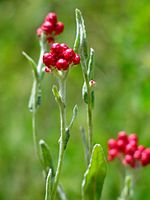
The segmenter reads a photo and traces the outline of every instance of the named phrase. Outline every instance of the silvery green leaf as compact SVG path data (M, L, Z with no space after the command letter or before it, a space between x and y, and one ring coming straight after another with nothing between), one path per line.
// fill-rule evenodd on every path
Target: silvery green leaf
M82 97L85 103L88 104L88 96L86 83L84 82L82 89Z
M77 28L79 32L77 36L76 45L79 49L79 53L81 58L81 66L84 73L85 75L87 71L87 64L88 56L87 43L86 32L85 27L84 20L82 16L82 14L80 10L76 9L76 16Z
M69 125L68 128L69 130L71 128L77 115L78 109L77 105L75 105L73 109L73 112L71 120Z
M51 200L51 196L52 182L52 169L50 168L47 175L46 180L46 187L45 196L45 200Z
M39 143L40 147L42 164L46 175L47 175L48 172L51 167L52 170L52 177L54 177L55 173L54 171L52 157L48 146L44 140L40 140Z
M70 130L67 128L65 132L65 138L64 145L64 149L66 149L68 142L70 138Z
M23 52L22 53L30 63L31 65L36 79L38 79L38 77L37 66L35 62L27 53Z
M105 156L102 148L100 144L96 144L93 148L91 157L90 162L86 171L84 175L84 178L82 184L82 200L98 200L100 199L103 186L104 180L106 175L106 171L107 169Z
M94 67L93 63L94 57L94 52L93 48L90 48L90 52L88 64L88 69L87 76L88 74L88 79L91 80L95 77L93 77L94 75Z

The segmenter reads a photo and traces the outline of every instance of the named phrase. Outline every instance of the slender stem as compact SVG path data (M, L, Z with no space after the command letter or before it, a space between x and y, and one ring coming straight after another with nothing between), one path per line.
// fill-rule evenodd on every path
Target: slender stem
M91 91L89 87L90 86L86 86L88 87L88 100L87 115L88 129L88 138L89 152L89 156L91 156L92 150L93 135L93 129L92 116L92 112L91 97Z
M36 129L36 117L37 107L36 103L37 105L37 100L38 92L41 92L39 87L40 81L40 77L43 64L42 60L44 52L45 52L45 40L43 35L40 40L40 54L38 64L37 66L38 78L34 75L34 79L32 89L31 98L30 96L32 111L32 125L33 139L35 151L35 153L39 158L40 159L39 153L38 150L38 143Z
M61 97L62 103L59 103L60 117L60 131L59 148L59 153L58 162L57 166L56 173L53 185L52 194L52 200L56 197L55 196L59 180L62 166L64 154L64 143L65 137L66 121L66 107L65 109L66 103L66 80L62 79L59 79L59 93Z
M37 142L36 129L36 97L37 85L37 81L35 80L34 79L32 92L33 98L33 102L31 103L33 103L32 107L33 105L32 116L32 127L33 141L35 150L35 154L38 155L38 146Z
M121 193L120 198L119 196L118 200L131 200L133 195L133 176L131 174L127 174L125 177L124 186Z

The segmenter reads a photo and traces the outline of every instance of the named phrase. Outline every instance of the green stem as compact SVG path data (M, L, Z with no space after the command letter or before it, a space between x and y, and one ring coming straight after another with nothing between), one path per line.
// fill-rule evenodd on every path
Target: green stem
M124 183L124 186L121 193L120 198L119 196L118 200L131 200L133 195L133 177L130 173L129 175L126 175Z
M64 145L65 137L66 121L66 107L65 109L66 103L66 80L62 79L59 79L59 93L61 97L62 103L59 103L60 117L60 131L59 148L59 153L58 162L57 166L56 173L53 185L52 194L51 199L52 197L52 200L56 197L55 196L59 180L62 166L64 154Z
M32 93L33 97L32 95L33 99L33 103L32 101L33 105L31 106L33 106L32 115L32 127L33 141L35 150L35 154L38 155L38 145L36 133L36 96L37 86L37 82L38 81L34 80L33 85Z
M40 92L41 94L40 87L41 75L43 63L42 61L43 55L45 51L45 42L44 35L42 35L40 41L40 54L38 63L37 68L38 77L35 76L35 73L34 75L34 79L32 89L29 106L30 107L32 108L32 125L33 139L35 151L35 153L39 158L40 160L40 156L38 150L38 143L36 129L36 120L37 104L37 96L38 96Z
M88 100L87 115L88 129L88 138L89 152L89 156L91 157L92 150L93 136L93 129L92 116L92 112L91 97L91 91L89 87L89 85L87 86L88 88Z

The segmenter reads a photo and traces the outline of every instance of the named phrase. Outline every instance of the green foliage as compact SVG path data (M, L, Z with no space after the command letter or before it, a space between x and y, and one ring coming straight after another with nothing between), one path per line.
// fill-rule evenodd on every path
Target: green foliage
M48 146L45 142L44 140L40 140L39 142L41 154L41 159L45 174L48 180L47 179L49 185L49 180L52 175L53 178L55 173L54 170L53 163L50 151Z
M107 169L105 157L102 147L98 144L96 144L93 148L93 149L90 162L86 171L84 175L84 178L82 184L82 199L85 200L99 200L101 195L102 190L104 181L106 174L106 169Z

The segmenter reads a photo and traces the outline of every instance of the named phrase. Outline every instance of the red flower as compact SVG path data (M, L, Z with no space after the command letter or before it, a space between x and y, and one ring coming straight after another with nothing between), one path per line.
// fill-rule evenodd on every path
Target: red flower
M62 44L57 43L53 43L50 49L50 52L43 55L43 63L50 69L52 69L54 67L58 70L67 70L69 67L69 65L75 65L80 63L80 56L73 51L73 49L69 48L66 44L62 43ZM75 58L79 58L75 61L77 62L74 62ZM46 72L49 70L45 70Z

